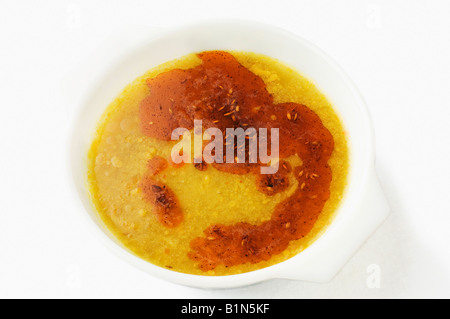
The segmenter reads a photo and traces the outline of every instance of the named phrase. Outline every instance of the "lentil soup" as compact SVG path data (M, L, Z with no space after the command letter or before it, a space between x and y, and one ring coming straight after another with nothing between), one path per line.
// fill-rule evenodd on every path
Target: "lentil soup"
M189 55L154 68L127 86L121 94L108 107L100 122L89 153L89 183L91 197L102 220L118 239L136 255L156 265L179 272L202 275L229 275L247 272L270 266L295 256L320 236L333 219L345 190L348 168L348 150L345 131L331 104L312 82L282 63L267 56L248 52L207 51ZM181 127L194 131L194 120L201 120L204 129L217 128L224 132L228 128L279 128L279 168L275 174L261 174L260 169L265 163L174 163L170 154L177 141L170 140L174 129Z

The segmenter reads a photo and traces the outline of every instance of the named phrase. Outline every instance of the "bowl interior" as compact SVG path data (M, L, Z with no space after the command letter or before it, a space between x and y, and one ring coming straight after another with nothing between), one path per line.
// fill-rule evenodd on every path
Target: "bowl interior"
M373 147L370 121L362 99L352 83L337 65L319 49L303 39L274 27L241 21L225 21L223 22L206 22L169 31L156 36L152 35L138 46L124 55L122 59L107 67L97 83L81 96L79 112L74 124L70 153L70 167L78 199L84 205L83 210L87 212L89 221L105 243L118 254L143 270L166 279L183 284L206 287L230 287L253 283L274 277L283 269L283 263L246 274L222 277L210 277L186 275L157 267L139 259L124 248L101 222L91 202L87 189L87 154L99 120L105 109L125 86L148 70L164 62L175 59L190 53L208 50L227 50L248 51L264 54L279 60L297 70L315 84L327 97L340 117L348 134L350 153L350 165L348 185L345 196L333 223L320 238L307 249L311 250L327 240L327 236L351 208L361 189L366 175L372 164L373 154ZM299 264L310 262L302 253L292 258L292 262Z

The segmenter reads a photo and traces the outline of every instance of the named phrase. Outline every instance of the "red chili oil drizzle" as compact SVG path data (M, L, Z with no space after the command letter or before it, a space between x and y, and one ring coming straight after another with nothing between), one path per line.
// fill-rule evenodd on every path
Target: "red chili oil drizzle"
M172 228L178 226L183 221L184 217L177 198L173 191L167 186L148 175L141 181L143 196L145 200L153 205L155 213L160 223L167 227Z
M320 118L306 106L295 103L287 103L275 104L262 79L243 66L230 53L219 51L210 51L197 54L203 64L187 70L176 69L161 74L147 81L151 93L142 101L140 108L141 129L145 135L167 141L171 139L172 131L179 127L193 129L195 119L202 120L204 129L215 127L225 132L226 128L267 128L268 132L273 128L279 128L279 143L280 159L296 154L303 160L303 165L293 169L287 162L281 161L279 171L272 175L260 175L261 163L229 164L212 163L216 169L235 174L245 174L249 173L257 175L256 189L270 196L288 189L289 184L288 174L293 173L298 182L296 190L290 197L277 205L270 220L257 225L242 222L230 225L216 224L210 225L204 232L205 236L194 238L190 244L189 258L198 262L200 270L206 271L211 270L222 264L228 267L249 262L256 263L270 259L272 255L282 253L291 241L299 239L308 234L316 221L329 197L329 188L332 178L332 172L327 163L334 149L333 137L323 125ZM155 182L152 178L146 177L142 182L145 199L157 206L157 213L162 223L173 228L182 221L182 213L175 196L166 186ZM162 194L171 199L168 205L165 200L159 203L157 197Z

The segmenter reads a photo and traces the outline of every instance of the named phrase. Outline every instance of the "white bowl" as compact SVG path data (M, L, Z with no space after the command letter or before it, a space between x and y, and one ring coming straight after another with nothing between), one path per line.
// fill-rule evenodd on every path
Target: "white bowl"
M190 286L208 288L226 288L247 285L275 278L279 278L317 282L329 282L388 215L389 208L378 182L374 167L374 140L371 121L364 101L352 82L336 63L315 46L300 37L274 27L257 23L233 20L204 22L185 26L157 34L151 33L140 38L135 44L112 63L103 66L97 60L90 70L94 75L95 68L102 71L89 88L78 90L79 102L70 143L70 170L77 202L82 204L81 213L87 216L89 224L107 246L120 257L150 274L172 282ZM116 239L101 221L90 199L87 187L87 153L94 135L97 123L105 109L123 88L146 71L162 63L191 53L206 50L226 50L249 51L267 55L281 61L297 70L312 81L328 98L341 118L349 137L350 165L347 190L333 222L317 240L305 250L287 261L259 270L237 275L223 276L202 276L179 273L156 266L135 256Z

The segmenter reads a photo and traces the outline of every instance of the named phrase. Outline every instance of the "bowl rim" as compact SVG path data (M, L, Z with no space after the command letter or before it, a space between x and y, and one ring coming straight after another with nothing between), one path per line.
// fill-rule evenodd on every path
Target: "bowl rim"
M268 267L244 273L224 276L208 276L188 274L174 271L157 266L140 258L124 247L113 241L86 211L86 207L80 202L80 190L74 181L73 158L73 146L78 124L81 120L83 110L86 106L86 102L90 99L101 82L102 75L80 100L75 111L69 130L68 173L71 180L71 187L83 216L92 232L106 247L121 259L149 274L173 283L200 288L231 288L249 285L277 278L282 278L283 265L291 261L296 257L312 247L324 237L320 235L308 248L296 256ZM356 86L340 65L321 49L310 41L298 35L277 26L256 21L239 19L222 19L218 20L206 19L205 20L185 23L159 31L157 35L149 33L148 41L135 47L121 58L125 62L133 53L148 45L152 41L177 34L188 29L219 27L225 27L230 24L244 28L258 29L262 32L276 33L287 40L298 42L319 56L321 60L328 64L351 91L358 107L360 120L364 122L366 140L367 144L365 156L364 175L360 177L360 192L362 193L368 181L370 173L374 168L375 152L375 146L372 122L366 103ZM329 228L339 221L333 221ZM122 61L116 61L112 64L120 63ZM108 70L112 66L107 66Z

